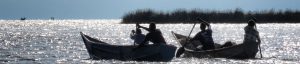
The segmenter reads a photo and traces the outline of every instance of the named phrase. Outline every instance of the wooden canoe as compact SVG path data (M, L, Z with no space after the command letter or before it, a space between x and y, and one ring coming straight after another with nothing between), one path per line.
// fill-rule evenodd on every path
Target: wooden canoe
M102 59L114 59L126 61L128 60L133 61L169 61L173 59L175 55L176 49L177 49L175 46L171 45L163 44L147 45L143 47L137 48L136 47L138 46L128 45L112 45L88 36L80 32L81 35L84 43L86 47L88 53L91 59L97 60Z
M216 49L208 50L194 51L196 50L190 49L188 46L180 47L184 49L178 49L182 51L182 53L178 53L175 55L179 55L183 54L182 57L189 57L206 58L224 58L241 59L245 59L254 58L256 54L259 51L255 51L251 52L247 51L247 50L250 45L242 44L235 45L226 47L220 48L221 45L217 44L218 48L217 46ZM172 33L177 41L178 42L182 45L186 44L185 43L189 44L189 42L186 42L187 38L187 36L182 35L172 32ZM252 54L255 53L254 55ZM253 44L252 46L254 46ZM257 44L256 46L258 46ZM257 47L256 49L258 49Z

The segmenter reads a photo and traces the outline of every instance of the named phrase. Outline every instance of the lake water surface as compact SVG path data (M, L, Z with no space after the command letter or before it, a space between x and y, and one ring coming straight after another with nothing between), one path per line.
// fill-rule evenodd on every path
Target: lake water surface
M93 37L109 43L115 45L133 45L133 41L129 37L130 32L135 28L135 24L119 24L120 20L28 20L24 21L14 20L0 20L0 63L110 63L149 63L147 62L126 61L112 60L87 60L89 56L82 40L80 36L79 32L82 32ZM149 62L152 63L176 63L180 64L207 63L215 63L219 64L230 63L293 63L297 64L300 63L300 24L286 23L281 24L273 23L268 23L264 24L258 24L257 26L262 42L261 46L262 50L263 58L259 59L236 60L232 59L218 58L175 58L169 62ZM215 42L222 44L227 41L233 41L240 44L243 40L244 28L247 24L211 24L213 32L213 37ZM193 25L194 24L158 24L157 26L163 33L164 38L165 38L168 44L171 44L179 47L179 45L172 36L171 31L184 35L188 35ZM195 28L191 36L194 36L200 29L198 24ZM148 24L142 24L142 26L148 27ZM260 58L259 54L257 54L256 58ZM145 34L147 33L144 29L143 32Z

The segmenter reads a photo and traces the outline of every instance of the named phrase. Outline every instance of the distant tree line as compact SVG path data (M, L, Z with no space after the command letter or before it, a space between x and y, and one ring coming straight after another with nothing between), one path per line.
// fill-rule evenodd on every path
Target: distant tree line
M148 23L152 22L159 23L195 23L197 20L197 18L201 18L209 22L216 23L242 23L246 22L251 18L256 18L257 22L262 23L299 23L300 21L300 12L297 10L288 10L290 9L284 10L275 10L273 9L261 11L252 11L244 12L241 8L237 8L234 10L223 11L209 10L194 9L192 10L178 9L174 11L170 12L160 12L149 9L141 9L125 14L123 17L122 23Z

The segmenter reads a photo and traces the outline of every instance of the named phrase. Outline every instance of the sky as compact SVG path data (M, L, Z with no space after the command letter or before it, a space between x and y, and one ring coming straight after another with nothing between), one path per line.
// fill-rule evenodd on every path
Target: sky
M126 13L134 11L138 9L152 9L158 11L173 11L180 8L181 9L185 9L189 10L197 8L199 9L222 10L227 10L231 9L242 8L243 11L254 11L274 9L279 10L279 9L283 10L288 9L296 10L300 10L300 0L0 0L0 19L20 19L21 17L25 17L28 19L48 19L51 17L53 17L57 19L121 19Z

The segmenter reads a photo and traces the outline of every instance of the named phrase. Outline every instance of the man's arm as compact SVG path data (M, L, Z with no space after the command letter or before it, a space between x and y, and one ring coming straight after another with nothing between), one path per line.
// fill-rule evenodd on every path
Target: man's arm
M260 45L261 42L260 37L258 32L257 36L256 36L259 43Z
M211 29L211 27L209 23L205 21L202 22L209 28L207 29Z
M146 27L141 26L138 24L137 23L138 27L138 28L142 28L148 31L150 31L150 29Z
M198 33L192 38L190 38L190 41L196 40L200 39L199 38L200 33Z
M204 20L200 18L198 18L198 22L199 21L205 24L208 28L209 30L211 28L209 23Z

